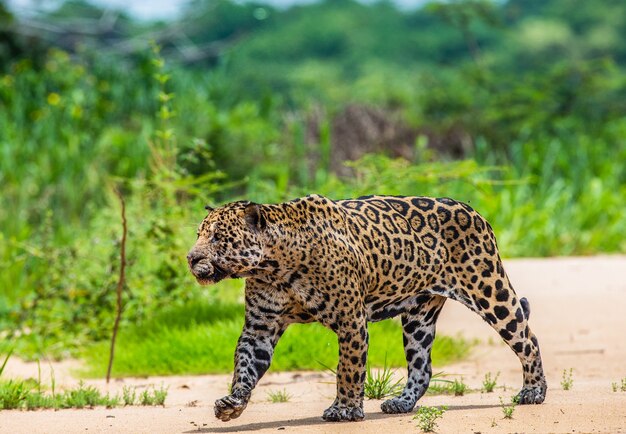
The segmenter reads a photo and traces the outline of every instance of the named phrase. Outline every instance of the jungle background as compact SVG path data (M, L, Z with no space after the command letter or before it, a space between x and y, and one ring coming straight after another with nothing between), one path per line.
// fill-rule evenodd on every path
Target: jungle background
M225 372L232 368L232 352L242 323L241 280L200 288L187 270L185 254L195 240L196 228L206 213L202 207L240 199L274 203L315 192L337 199L368 194L447 196L469 203L491 222L505 257L575 255L626 252L626 3L620 0L534 0L430 2L416 8L400 8L390 1L329 0L281 8L258 2L193 0L172 20L140 21L122 11L73 0L34 12L19 15L0 0L0 353L14 349L23 359L85 357L93 375L102 375L114 318L122 227L117 190L125 198L129 232L124 307L114 375ZM317 368L336 360L336 346L323 328L290 328L277 349L275 369ZM403 365L400 325L385 321L371 336L381 342L372 362ZM461 337L438 338L441 358L461 356L470 344ZM397 346L382 345L392 333Z

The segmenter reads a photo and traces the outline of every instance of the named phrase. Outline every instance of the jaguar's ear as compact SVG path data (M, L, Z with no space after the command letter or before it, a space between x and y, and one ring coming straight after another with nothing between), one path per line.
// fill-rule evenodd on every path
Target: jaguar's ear
M258 232L264 230L266 227L266 222L265 218L263 214L262 205L257 204L252 202L247 204L244 210L244 217L247 223L251 230Z
M208 211L209 212L213 211L215 209L209 205L205 205L204 209Z

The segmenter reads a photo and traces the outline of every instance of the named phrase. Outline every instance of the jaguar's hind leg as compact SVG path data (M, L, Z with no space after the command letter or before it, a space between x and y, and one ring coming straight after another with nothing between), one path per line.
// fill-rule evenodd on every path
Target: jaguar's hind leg
M530 311L528 301L524 299L518 299L503 269L502 264L499 258L493 258L493 263L485 269L475 274L466 281L466 275L446 275L434 288L432 293L439 294L459 301L476 312L499 333L502 338L517 355L522 365L523 371L523 386L518 395L519 404L539 404L544 401L547 389L547 385L544 373L537 339L528 326L528 319Z
M437 319L446 299L436 295L421 295L416 298L414 307L409 308L402 316L404 348L408 367L408 379L405 387L401 395L381 403L381 409L386 413L406 413L412 411L416 403L424 394L428 388L432 372L430 355L435 333Z

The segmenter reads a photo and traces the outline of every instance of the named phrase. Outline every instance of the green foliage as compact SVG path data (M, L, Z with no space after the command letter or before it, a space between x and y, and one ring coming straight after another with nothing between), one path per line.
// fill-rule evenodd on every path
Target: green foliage
M81 381L79 384L78 388L69 390L65 392L64 407L74 408L95 407L93 406L108 404L108 398L102 396L98 390L93 386L87 386Z
M141 392L138 397L138 404L144 406L163 406L168 393L167 388L162 386L159 388L152 387L151 389L146 389Z
M470 391L469 387L461 380L456 379L452 380L445 379L446 373L440 372L432 375L429 387L427 393L435 395L446 395L463 396L466 392Z
M455 379L452 384L451 388L455 396L463 396L468 389L468 386L464 383L462 379L461 380Z
M168 388L162 385L159 389L155 388L153 390L153 397L154 405L157 405L164 406L165 401L167 397L168 392Z
M275 403L282 403L287 402L291 399L291 395L284 389L280 390L269 391L267 394L270 402Z
M136 400L136 388L132 386L124 386L122 390L122 398L124 406L128 406L134 404Z
M26 383L20 380L2 380L0 383L0 409L17 409L27 397L29 393Z
M518 403L516 397L511 398L511 403L507 405L503 400L501 396L500 398L500 402L503 415L505 419L513 419L513 415L517 404Z
M417 411L413 419L417 421L418 426L424 433L429 432L434 432L438 425L436 421L441 418L447 409L447 406L435 407L421 406Z
M402 379L396 380L394 382L394 372L387 366L386 359L381 371L380 369L373 373L370 365L367 366L366 378L364 384L364 390L365 396L369 399L375 399L379 400L389 396L394 396L399 394L402 390L404 386Z
M497 383L497 380L500 374L500 372L496 373L495 377L492 377L492 373L488 372L485 376L485 377L482 384L483 384L483 388L484 392L489 393L493 392L494 389Z
M619 390L623 392L626 392L626 378L624 378L620 380L621 382L622 383L618 385L617 381L611 384L613 393L614 392L616 392Z
M565 370L563 371L561 383L560 383L563 389L563 390L567 391L571 389L573 385L573 380L572 375L573 369L571 368L570 367L569 371Z
M104 406L108 408L113 408L119 406L122 399L117 395L112 396L108 394L104 395L95 387L86 385L81 381L77 387L67 390L60 394L55 394L53 389L51 393L43 392L41 383L33 380L15 380L0 380L0 409L19 409L34 410L38 409L91 408L98 406ZM149 395L150 400L148 404L141 405L162 405L168 392L162 388Z
M131 326L121 330L118 337L116 359L112 373L114 377L127 376L214 373L232 372L234 350L243 325L244 313L242 304L215 304L202 300L196 300L179 307L166 308L140 326ZM318 324L294 324L287 329L276 347L270 370L277 371L304 369L319 370L321 366L336 366L338 350L337 337L333 332ZM402 344L402 329L400 323L393 321L384 321L369 325L370 341L368 359L372 366L405 366L406 362ZM437 336L433 345L432 356L434 365L441 365L462 359L468 354L473 344L460 337ZM107 342L102 342L86 348L83 354L89 367L85 375L100 377L106 370ZM231 293L230 297L238 299L233 293L242 294L234 282L225 281L218 284L222 293ZM228 297L220 294L219 298Z
M445 196L466 202L485 216L494 228L502 255L517 256L533 253L539 255L590 253L599 249L622 250L625 242L617 235L626 229L626 211L615 202L619 196L626 195L626 190L621 182L622 170L612 162L610 146L596 141L593 146L574 148L554 140L549 144L513 146L521 166L500 166L486 165L474 160L420 163L416 164L404 159L393 159L379 155L369 155L349 165L356 171L354 178L344 181L332 178L317 190L338 197L357 196L375 191L380 194ZM605 176L598 178L595 167L606 172ZM593 141L596 139L579 137L579 141ZM619 152L626 158L626 147ZM602 228L596 225L599 220L603 222ZM626 128L625 122L619 128Z
M269 203L317 191L336 199L367 194L448 196L469 203L491 222L506 257L626 253L626 195L625 146L626 46L624 42L626 2L609 0L605 9L586 1L572 9L570 0L488 2L479 0L438 2L413 10L399 9L389 2L328 1L278 10L265 4L198 0L189 5L178 22L138 23L123 14L107 37L88 36L74 45L84 47L70 54L54 46L55 34L37 41L12 28L23 25L0 5L0 45L0 330L0 352L13 348L23 357L75 355L95 341L98 355L111 330L120 232L118 205L111 188L118 187L126 198L129 223L128 264L122 327L128 359L120 362L118 373L207 372L180 354L194 354L215 372L230 370L229 354L205 355L207 334L231 353L240 325L240 307L227 308L228 318L210 324L200 318L195 327L179 319L172 332L149 320L164 308L207 310L198 300L227 304L219 290L199 288L188 275L185 257L205 205L244 198ZM336 119L348 104L375 108L393 120L374 141L379 152L349 163L351 175L339 177L331 169L340 165L346 133ZM320 327L293 327L279 345L276 369L317 368L316 357L336 351L331 335ZM60 26L67 17L102 17L100 6L72 3L39 15L42 22ZM116 53L116 47L132 47L120 38L142 39L143 31L159 36L162 46ZM399 341L369 357L379 366L386 351L393 366L404 360ZM168 36L182 26L193 47L183 47ZM162 345L154 334L138 338L148 326L165 333ZM382 336L398 332L396 323L377 326ZM301 337L311 348L288 356ZM460 344L458 339L438 339L439 346ZM186 361L156 360L170 355ZM169 350L154 355L149 347ZM332 355L321 360L332 365Z

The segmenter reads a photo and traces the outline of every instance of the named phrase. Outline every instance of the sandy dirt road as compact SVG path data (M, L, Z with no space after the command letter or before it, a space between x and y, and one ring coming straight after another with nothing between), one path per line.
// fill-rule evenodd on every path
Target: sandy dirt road
M528 297L531 307L530 325L539 339L549 386L546 403L536 406L517 406L512 420L504 419L500 404L500 397L508 400L521 386L521 367L516 357L493 330L470 311L455 302L447 302L438 324L438 332L449 334L461 333L468 338L478 338L480 342L466 361L442 368L446 373L458 375L472 388L480 389L485 372L500 373L498 385L506 385L506 391L499 387L492 393L471 392L462 397L446 396L425 396L420 405L445 405L449 408L439 422L438 433L626 433L626 392L613 392L610 384L626 377L626 256L605 257L507 260L505 266L518 295ZM420 433L411 415L384 415L380 409L380 401L365 401L366 420L358 423L331 424L321 421L320 415L334 397L334 378L324 373L303 372L267 374L254 392L251 403L240 418L225 424L213 418L212 402L224 394L230 376L223 375L129 379L114 382L108 387L101 381L88 381L105 391L118 392L125 384L145 387L151 384L170 386L165 408L132 407L112 409L45 411L0 411L0 433L220 433L243 432L342 433ZM13 360L7 368L8 375L36 377L36 366ZM277 404L268 403L267 391L285 388L293 396L289 402ZM72 362L55 366L57 381L62 384L76 384L69 373ZM560 385L564 369L573 369L573 388L567 392Z

